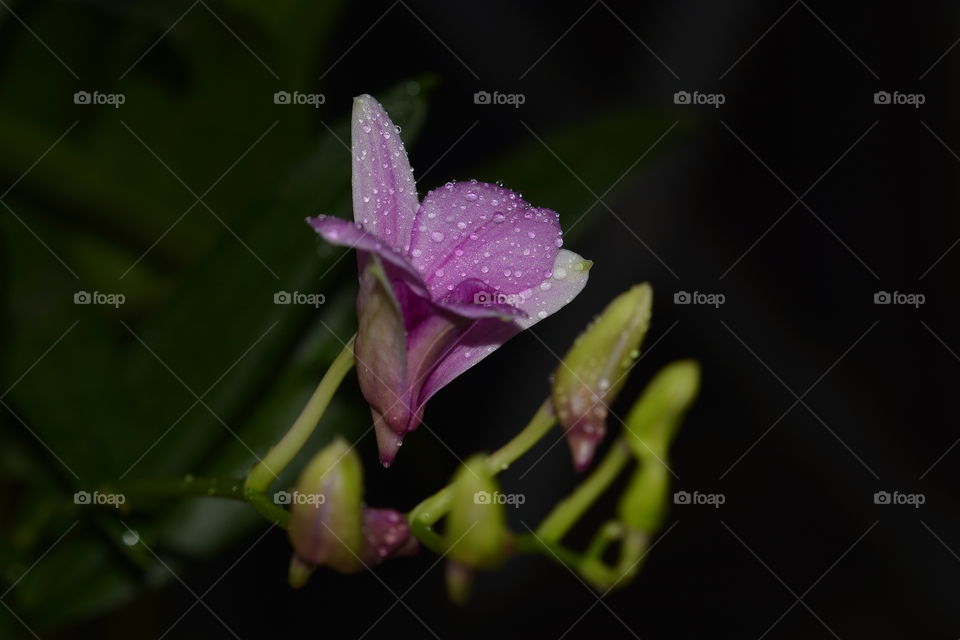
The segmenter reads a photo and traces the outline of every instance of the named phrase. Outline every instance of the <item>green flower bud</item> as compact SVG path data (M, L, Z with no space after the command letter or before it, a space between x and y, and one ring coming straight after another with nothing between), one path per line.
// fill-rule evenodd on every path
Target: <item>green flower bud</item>
M448 559L471 568L494 568L506 558L510 537L506 522L505 505L498 500L499 486L489 469L483 455L478 454L469 459L457 472L453 480L453 496L450 510L445 523L445 538L449 546Z
M630 530L651 534L659 529L668 509L670 490L670 474L665 464L650 456L633 473L629 484L621 496L618 507L619 520Z
M700 367L694 360L685 360L672 363L663 368L647 386L640 398L633 406L626 419L626 441L641 462L648 461L652 464L663 465L657 458L664 459L682 417L694 400L699 389Z
M639 347L648 329L652 303L652 288L645 283L633 287L613 300L602 313L577 339L554 374L552 396L555 411L569 443L575 468L579 471L588 466L599 443L605 435L608 407L615 399L625 381L628 370L639 354Z
M294 548L295 555L290 567L290 582L292 586L302 586L314 566L326 566L343 573L352 573L364 568L360 558L364 554L363 477L362 465L356 453L344 439L338 438L316 454L304 469L293 493L282 492L285 502L290 503L289 537Z
M512 539L507 527L504 505L498 500L499 486L486 464L484 456L478 454L470 459L458 470L452 482L453 494L450 511L445 522L445 540L448 545L446 579L449 596L454 603L463 603L468 598L473 579L474 570L497 567L506 557Z

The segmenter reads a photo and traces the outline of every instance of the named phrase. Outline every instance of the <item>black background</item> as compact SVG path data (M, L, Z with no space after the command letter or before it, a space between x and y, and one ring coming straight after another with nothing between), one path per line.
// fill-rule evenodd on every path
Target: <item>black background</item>
M608 183L580 185L604 201L586 212L593 226L568 247L595 261L589 286L569 308L513 341L437 395L426 414L427 429L411 435L393 469L376 467L372 435L361 441L371 504L407 508L438 487L472 451L493 449L526 421L545 395L556 358L604 303L634 282L651 281L657 299L646 353L614 409L621 416L652 373L671 360L691 356L703 364L703 388L672 450L675 489L725 495L721 508L677 504L636 582L600 600L575 574L540 557L517 558L495 573L480 575L472 602L458 609L445 599L442 565L428 552L352 578L319 571L305 589L294 593L284 583L289 546L282 532L258 530L211 559L183 564L177 571L190 588L170 580L119 607L41 637L158 637L214 583L213 588L165 637L242 638L295 633L335 638L377 637L752 638L958 637L960 628L954 595L960 578L960 523L955 515L957 422L947 408L960 368L960 340L952 298L960 252L948 251L960 235L955 176L960 165L954 82L960 64L958 7L949 3L829 3L805 2L350 3L317 49L309 48L330 117L347 113L350 96L378 90L424 72L439 78L422 135L409 149L414 169L436 164L419 187L421 193L522 142L577 123L611 107L632 106L660 114L663 124L629 154L636 159L658 144L607 196ZM529 497L511 518L517 529L532 525L576 483L565 446L549 438L503 476L504 487ZM672 304L677 291L723 293L722 307ZM479 90L524 94L522 107L473 104ZM680 90L725 95L720 108L673 104ZM873 304L876 291L923 293L921 307ZM874 104L876 91L924 94L922 107ZM922 507L874 504L876 491L924 494ZM0 42L32 37L19 22L7 18L0 27ZM123 38L123 21L108 20L104 38ZM59 3L17 7L24 20ZM580 182L556 159L556 181ZM104 7L82 3L69 9L98 16ZM163 46L146 68L164 73ZM242 118L244 105L210 105ZM3 244L34 242L23 230ZM174 20L190 3L179 3L168 11ZM249 56L240 43L226 55ZM83 66L98 65L94 46Z

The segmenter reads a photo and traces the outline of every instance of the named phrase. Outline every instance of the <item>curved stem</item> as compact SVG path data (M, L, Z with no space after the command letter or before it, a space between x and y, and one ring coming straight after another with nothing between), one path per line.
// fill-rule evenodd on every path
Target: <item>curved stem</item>
M288 431L250 471L243 486L248 498L253 494L265 492L280 473L300 450L313 432L340 383L354 364L353 343L355 337L350 339L327 371L298 417Z
M548 542L557 542L562 538L584 513L606 489L632 459L630 450L622 436L613 445L603 460L582 484L552 510L537 529L537 535Z
M546 399L526 427L505 445L488 457L487 462L490 467L496 473L506 469L531 448L554 426L556 419L552 409L552 401Z
M547 541L533 533L516 535L515 542L517 552L539 553L560 564L565 565L571 569L576 570L583 564L583 559L575 552L568 549L560 544Z
M529 423L512 439L505 445L487 457L486 461L494 474L506 469L541 439L554 426L556 419L552 410L551 402L548 398L542 404ZM433 525L448 512L452 498L452 486L448 485L438 492L422 501L409 512L408 519L413 535L432 551L439 553L445 553L445 544L441 536L433 530Z

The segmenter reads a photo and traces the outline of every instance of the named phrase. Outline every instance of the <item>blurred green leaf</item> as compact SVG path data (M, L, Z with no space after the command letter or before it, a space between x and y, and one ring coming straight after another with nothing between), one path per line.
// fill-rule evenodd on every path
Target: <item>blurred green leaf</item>
M320 212L349 216L351 158L339 140L349 139L349 121L344 117L293 174L273 202L251 207L249 215L235 225L237 237L227 231L210 254L189 274L164 307L141 318L125 318L127 330L118 324L117 312L93 307L73 308L69 290L60 291L48 304L65 310L44 323L46 342L19 348L18 370L24 369L79 312L81 319L63 340L64 349L52 349L37 367L42 374L25 378L9 395L13 407L28 407L23 418L80 478L79 485L90 488L103 481L174 475L197 469L241 473L254 459L254 448L262 451L281 433L332 357L353 332L351 296L338 296L326 271L343 257L342 264L352 269L353 259L340 250L322 247L303 217ZM73 532L43 561L43 571L31 571L10 596L30 619L49 625L133 595L138 583L109 550L123 545L116 536L75 539ZM169 520L143 523L141 536L177 531L166 544L186 553L203 553L244 535L255 520L243 505L214 506L198 502L177 506ZM427 82L409 82L381 97L410 137L415 136L424 119ZM275 291L329 291L329 306L274 305ZM29 246L23 257L47 271L59 267L39 246ZM52 588L47 581L55 579L62 598L33 597ZM186 412L196 399L184 384L200 395L216 383L203 403ZM356 416L337 403L329 418ZM300 362L291 375L283 375L290 360ZM49 308L37 306L33 311L49 319ZM77 564L77 555L97 560ZM83 602L65 596L73 590Z

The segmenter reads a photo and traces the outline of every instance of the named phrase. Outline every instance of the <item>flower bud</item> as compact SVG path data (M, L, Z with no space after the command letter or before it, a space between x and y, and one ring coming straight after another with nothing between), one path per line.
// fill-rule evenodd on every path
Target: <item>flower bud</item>
M290 582L293 587L302 586L313 567L322 565L343 573L352 573L364 568L360 558L364 552L364 522L362 504L363 486L362 465L355 451L341 438L337 438L314 457L302 472L290 501L289 537L294 548L295 555L290 567Z
M619 519L629 530L652 534L660 528L668 508L669 496L669 471L663 462L650 456L634 471L629 484L621 496L618 507Z
M660 371L647 386L639 399L633 406L626 419L626 440L631 449L641 462L648 462L662 466L661 460L666 457L667 451L682 417L695 398L699 388L700 376L700 366L693 360L683 360L669 364Z
M467 461L457 472L452 482L453 494L450 511L445 522L445 540L448 547L447 555L450 562L447 569L447 586L452 600L459 603L467 598L474 569L494 568L506 558L511 539L506 523L505 506L498 500L499 486L486 464L484 456L478 454Z
M364 508L364 531L365 537L364 548L362 556L364 564L370 567L378 565L388 558L400 556L408 556L416 554L419 549L419 545L417 539L411 535L410 527L405 517L397 511L390 509Z
M608 407L615 399L625 380L628 370L639 354L639 347L648 329L652 303L652 289L645 283L633 287L613 300L607 307L576 340L554 375L552 391L553 405L561 426L564 430L572 453L574 466L579 472L588 466L599 443L605 435Z

